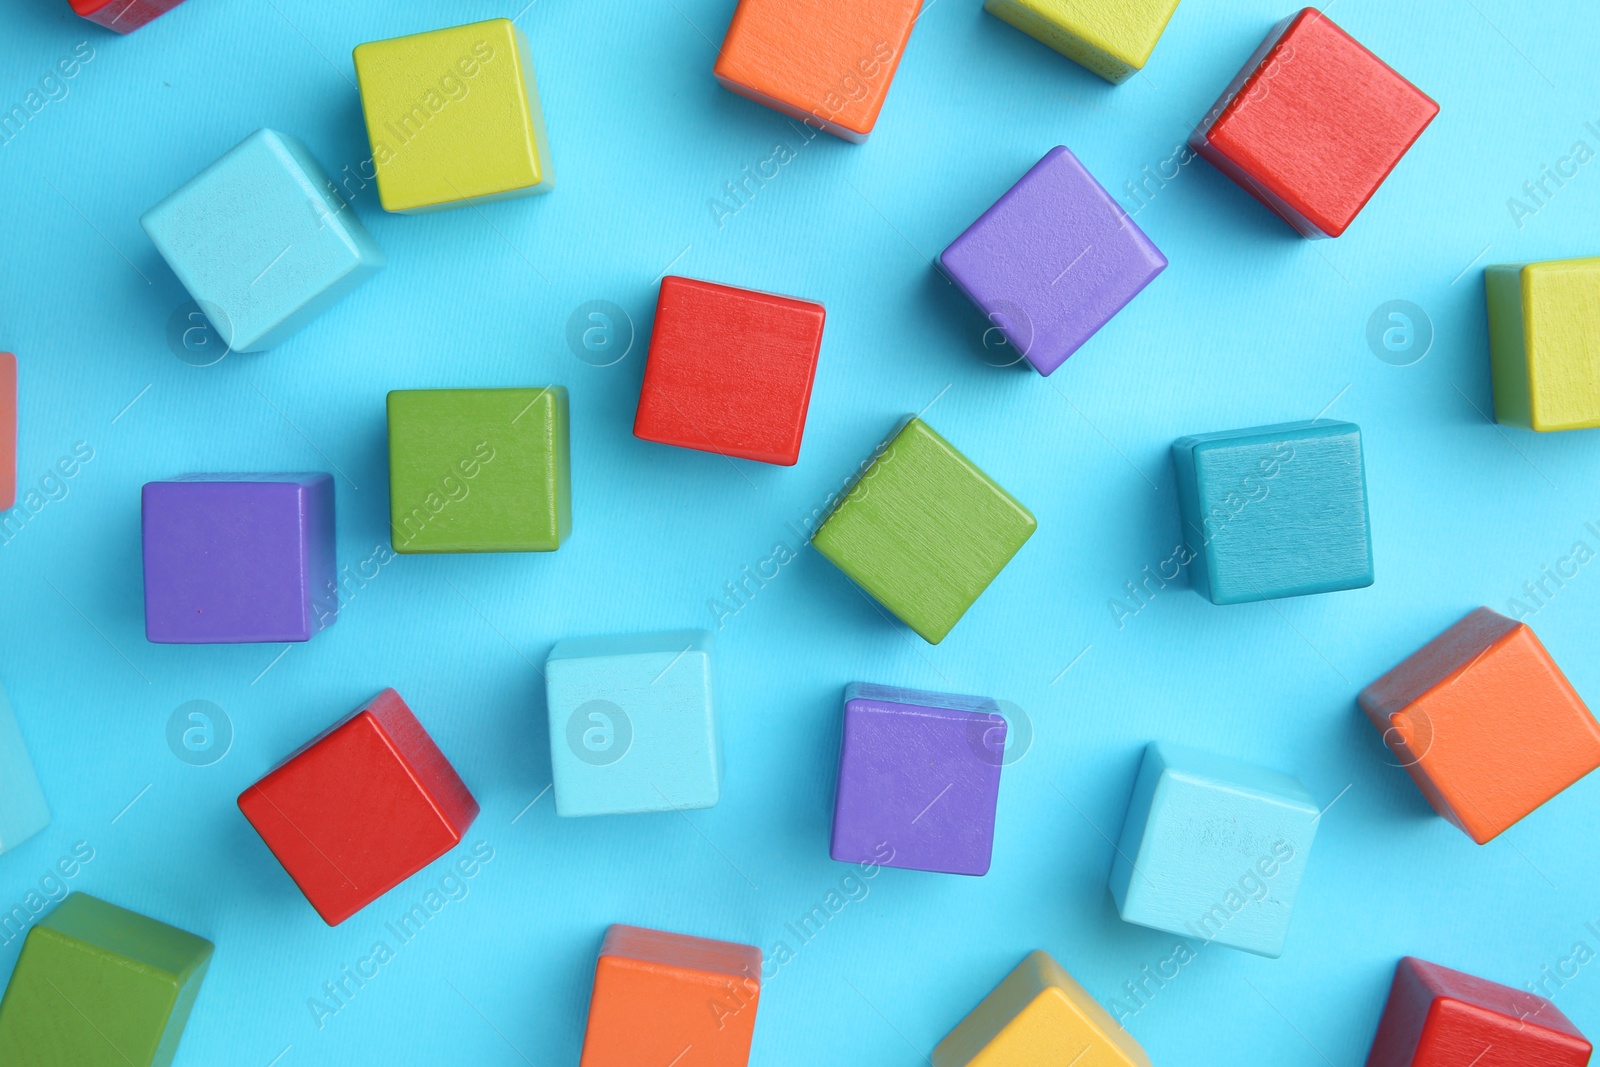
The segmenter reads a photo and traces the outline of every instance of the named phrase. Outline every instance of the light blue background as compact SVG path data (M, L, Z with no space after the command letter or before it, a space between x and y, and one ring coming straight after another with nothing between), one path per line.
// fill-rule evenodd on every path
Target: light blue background
M81 40L96 56L0 155L0 344L22 360L21 482L31 485L82 440L96 457L1 550L0 668L55 810L52 828L0 862L0 906L15 904L79 840L96 854L70 884L208 936L219 948L178 1059L180 1064L576 1063L594 954L614 920L799 950L764 987L753 1065L914 1064L1030 949L1047 948L1103 1002L1170 954L1174 938L1119 922L1106 888L1111 852L1144 743L1166 738L1294 773L1327 805L1281 961L1210 947L1127 1023L1158 1064L1359 1065L1398 957L1406 952L1519 986L1598 936L1600 779L1585 781L1482 849L1435 816L1354 707L1355 692L1475 605L1504 606L1591 533L1600 434L1537 435L1491 426L1482 265L1596 253L1600 162L1590 163L1519 229L1505 202L1600 124L1593 9L1582 0L1339 0L1329 14L1440 102L1444 111L1344 239L1308 244L1203 162L1189 164L1136 216L1172 267L1052 379L985 363L978 320L929 261L1052 145L1066 143L1112 191L1166 160L1287 5L1265 0L1184 0L1145 74L1113 88L962 0L938 0L924 12L871 142L801 141L782 117L718 88L710 73L732 0L538 0L524 12L555 153L556 191L542 198L420 217L384 215L370 186L354 205L390 259L388 269L282 348L198 369L168 350L167 319L186 299L137 226L139 214L259 126L299 135L332 172L368 158L349 53L358 42L518 12L483 0L352 5L296 0L194 0L126 39L74 19L63 0L14 0L0 17L0 105L11 106ZM142 635L138 500L143 481L206 470L330 470L338 477L339 558L353 569L387 541L384 394L391 388L554 384L572 390L575 533L558 554L397 558L352 597L335 629L294 648L151 646ZM1039 532L943 645L931 648L885 618L816 553L804 550L717 634L727 776L720 806L689 814L557 821L548 795L549 761L538 663L563 636L714 625L707 601L786 541L900 417L930 404L926 418L1039 516ZM445 873L439 864L336 930L322 925L234 808L236 793L310 736L390 684L407 698L484 805L468 840L494 848L465 900L450 904L319 1031L306 1002ZM1318 416L1363 426L1378 583L1363 591L1221 609L1173 585L1119 627L1107 602L1170 554L1179 532L1168 447L1180 435ZM1033 747L1004 773L993 872L980 880L883 871L803 949L784 931L851 871L826 857L841 691L856 680L991 695L1027 709ZM801 464L788 470L647 444L630 437L657 276L673 271L823 301L830 312ZM1529 619L1580 692L1600 698L1600 564L1588 564ZM627 308L639 335L627 359L603 369L577 359L564 338L572 310L593 298ZM167 750L166 719L191 698L225 707L237 736L220 763L195 769ZM1376 359L1365 338L1372 310L1397 297L1426 308L1436 335L1426 359L1403 368ZM707 202L785 141L796 158L720 228ZM1579 970L1555 1000L1581 1027L1600 1034L1600 962Z

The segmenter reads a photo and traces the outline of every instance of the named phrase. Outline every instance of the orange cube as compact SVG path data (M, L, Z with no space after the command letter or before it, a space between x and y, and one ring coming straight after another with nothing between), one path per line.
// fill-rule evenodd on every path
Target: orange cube
M728 89L847 140L863 143L873 130L921 6L921 0L740 0L714 67L715 76Z
M1529 627L1486 608L1478 608L1360 693L1358 702L1438 813L1483 845L1600 765L1600 726Z
M606 933L598 961L580 1067L639 1067L651 1064L676 1067L747 1067L759 1000L762 954L754 947L615 924Z

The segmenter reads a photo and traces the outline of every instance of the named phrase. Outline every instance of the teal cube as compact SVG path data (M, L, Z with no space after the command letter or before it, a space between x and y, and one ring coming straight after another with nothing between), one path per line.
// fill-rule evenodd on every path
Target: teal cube
M1360 428L1350 423L1315 420L1185 437L1172 445L1185 543L1194 557L1189 569L1192 587L1216 604L1232 604L1367 587L1375 581Z
M1294 778L1237 761L1163 743L1152 743L1146 749L1115 855L1109 888L1124 921L1207 942L1213 941L1274 959L1282 953L1294 904L1314 838L1319 811L1306 789Z
M644 813L712 807L720 797L721 762L716 733L711 634L699 630L658 634L574 639L557 642L546 661L545 672L554 795L559 816Z
M48 826L50 815L41 787L4 688L0 688L0 856L10 851Z

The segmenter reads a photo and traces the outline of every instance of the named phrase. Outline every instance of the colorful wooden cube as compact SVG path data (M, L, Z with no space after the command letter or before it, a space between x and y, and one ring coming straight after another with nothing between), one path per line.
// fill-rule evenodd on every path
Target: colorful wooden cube
M390 212L419 213L538 194L554 187L550 152L528 40L510 19L496 19L358 45L353 54L382 206Z
M1375 581L1360 428L1350 423L1315 420L1183 437L1172 445L1184 539L1196 559L1188 569L1193 588L1216 604L1232 604L1367 587Z
M16 497L18 394L17 366L15 356L9 353L0 352L0 509L8 509L14 506Z
M306 745L238 796L239 809L324 921L336 926L459 844L479 812L479 804L396 690L386 689L351 715Z
M559 816L577 816L658 812L712 807L719 801L722 766L716 728L711 635L700 630L654 634L572 639L556 642L545 664L547 708L555 802Z
M304 642L337 620L334 489L330 474L195 474L142 487L142 521L146 635L154 643Z
M654 1064L682 1067L747 1067L759 1003L763 960L758 947L615 924L605 934L596 969L580 1067L639 1067Z
M873 130L922 5L922 0L769 0L740 0L714 66L715 78L727 89L856 144L865 142Z
M1167 259L1066 147L1055 147L939 256L940 269L1002 332L1007 341L1040 373L1048 376L1104 326L1169 265Z
M857 683L847 687L830 853L834 860L935 872L981 876L990 870L1006 723L995 700Z
M921 637L935 645L943 639L1033 533L1036 523L1033 514L919 418L913 416L905 421L817 531L812 540L818 551Z
M1488 267L1486 281L1493 386L1496 421L1541 432L1600 427L1600 294L1600 257Z
M668 275L662 281L633 434L644 440L786 466L798 462L825 320L825 308L816 303Z
M70 0L73 11L81 17L120 34L130 33L177 6L183 0Z
M1189 146L1307 237L1338 237L1344 232L1439 112L1438 105L1314 8L1307 8L1277 25L1191 135Z
M50 813L33 764L26 747L12 707L4 690L0 687L0 857L47 827L50 821Z
M1144 67L1178 5L1179 0L1120 0L1114 4L1099 0L986 0L985 10L1111 82L1120 84Z
M396 553L541 552L557 550L570 534L572 525L569 402L564 386L538 388L496 389L403 390L390 392L387 399L390 476L391 539Z
M1485 844L1600 765L1600 726L1530 627L1483 607L1472 612L1359 694L1359 704L1437 812L1480 844Z
M203 938L82 893L72 893L29 932L0 1006L0 1063L20 1067L167 1067L174 1058L215 947Z
M1225 758L1163 743L1153 743L1146 748L1117 847L1110 882L1111 894L1124 921L1277 959L1282 953L1294 904L1315 833L1320 811L1305 788L1292 777Z
M1151 1061L1137 1041L1045 951L1035 950L948 1035L933 1049L932 1067L1037 1067L1046 1063L1074 1067L1150 1067Z
M142 216L140 225L230 349L246 352L266 350L283 342L385 266L384 255L306 147L289 135L266 129L257 131Z
M1398 965L1366 1067L1586 1067L1590 1060L1592 1045L1553 1003L1543 997L1410 957L1403 957Z

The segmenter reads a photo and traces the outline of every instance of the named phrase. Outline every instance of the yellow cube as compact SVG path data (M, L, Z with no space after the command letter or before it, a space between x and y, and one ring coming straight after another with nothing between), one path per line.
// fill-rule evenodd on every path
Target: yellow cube
M1149 1058L1137 1042L1071 976L1044 951L1032 952L972 1013L933 1050L932 1067L1037 1067L1044 1064L1070 1064L1074 1067L1151 1067Z
M986 0L986 10L1111 82L1120 84L1144 67L1180 0Z
M1600 427L1600 257L1488 267L1486 277L1495 421L1541 432Z
M527 39L510 20L502 18L359 45L353 55L383 208L392 212L418 213L545 192L553 186L549 148Z

